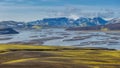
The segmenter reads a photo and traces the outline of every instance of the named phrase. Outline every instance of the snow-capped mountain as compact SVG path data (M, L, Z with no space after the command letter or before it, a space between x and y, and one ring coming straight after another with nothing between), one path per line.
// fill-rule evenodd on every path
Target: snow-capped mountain
M39 20L26 23L28 24L28 26L38 25L43 26L56 27L65 27L72 26L72 25L74 21L75 20L64 17L60 17L62 18L46 18L42 20Z
M119 18L115 18L115 19L110 20L108 22L98 18L100 20L96 20L99 21L99 23L101 23L101 25L96 25L93 27L93 26L85 26L85 27L72 27L72 28L67 28L67 30L120 30L120 19ZM100 22L100 21L102 21Z
M42 20L39 20L26 23L30 26L37 25L45 26L58 27L75 27L79 26L83 27L90 26L103 25L104 25L108 22L107 21L100 17L91 18L81 17L77 19L76 20L64 17L60 17L62 18L46 18Z
M108 22L100 17L90 18L86 18L82 17L78 19L74 22L74 23L82 27L91 26L102 25L104 25Z
M118 18L113 19L109 20L106 20L100 17L89 18L87 17L81 17L75 20L76 19L74 19L63 17L59 18L44 18L43 20L39 20L28 22L24 23L26 22L22 22L10 21L4 21L0 22L0 28L26 28L24 27L32 28L34 26L42 26L46 27L44 26L51 27L92 27L95 26L93 27L100 26L105 26L110 25L112 28L111 24L120 23L120 19Z
M120 18L115 18L110 20L109 19L108 24L111 24L120 23Z

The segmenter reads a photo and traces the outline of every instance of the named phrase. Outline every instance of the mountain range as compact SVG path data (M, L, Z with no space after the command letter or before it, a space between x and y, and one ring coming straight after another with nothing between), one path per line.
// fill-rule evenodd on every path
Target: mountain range
M64 17L60 17L62 18L46 18L42 20L40 20L29 22L28 23L29 26L38 25L44 26L57 27L79 27L77 26L83 27L90 26L103 25L107 24L108 21L107 21L100 17L90 18L85 17L87 18L83 17L81 17L76 20Z
M22 28L26 28L26 27L28 28L32 28L34 26L49 27L65 27L69 29L74 29L72 28L78 29L82 29L86 30L93 29L100 29L104 27L105 29L105 27L110 29L113 30L120 29L120 20L119 18L115 18L110 20L105 20L104 18L100 17L89 18L87 17L81 17L75 20L76 19L73 19L65 17L62 17L58 18L45 18L41 20L32 21L28 22L23 22L9 21L1 21L0 24L0 28L17 28L21 29Z

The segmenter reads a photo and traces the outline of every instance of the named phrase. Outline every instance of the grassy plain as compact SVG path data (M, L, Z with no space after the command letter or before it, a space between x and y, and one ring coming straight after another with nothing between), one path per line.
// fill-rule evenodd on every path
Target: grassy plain
M0 68L120 68L120 51L116 50L112 50L100 48L82 48L68 47L64 47L48 46L41 46L25 45L9 44L0 44Z

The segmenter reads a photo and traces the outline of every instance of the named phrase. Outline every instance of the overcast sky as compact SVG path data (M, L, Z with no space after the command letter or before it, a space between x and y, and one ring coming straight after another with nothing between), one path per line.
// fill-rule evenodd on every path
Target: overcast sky
M120 9L120 0L0 0L0 21L7 20L24 21L29 21L36 20L44 18L53 17L63 17L63 16L75 18L82 16L98 16L98 14L104 17L105 17L104 15L108 14L108 16L112 16L113 15L112 14L116 16L117 17L119 17L120 11L119 13ZM116 11L118 14L115 15ZM109 15L110 13L111 15Z

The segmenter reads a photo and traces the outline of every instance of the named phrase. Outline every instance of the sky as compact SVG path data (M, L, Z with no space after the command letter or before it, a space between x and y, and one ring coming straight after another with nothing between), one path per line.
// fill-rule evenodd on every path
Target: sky
M0 21L12 20L19 21L28 21L39 20L44 18L61 17L68 17L76 19L80 17L88 17L101 16L106 18L106 17L110 18L111 17L120 17L120 0L0 0Z

